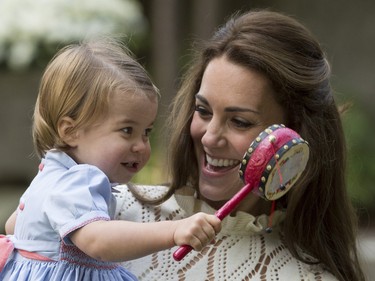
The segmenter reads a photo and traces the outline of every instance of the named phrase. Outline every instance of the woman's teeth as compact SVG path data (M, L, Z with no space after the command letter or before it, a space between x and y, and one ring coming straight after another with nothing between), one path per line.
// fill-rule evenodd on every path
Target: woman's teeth
M208 164L217 167L225 167L238 165L241 162L237 160L223 159L214 159L207 155L206 154L206 159Z

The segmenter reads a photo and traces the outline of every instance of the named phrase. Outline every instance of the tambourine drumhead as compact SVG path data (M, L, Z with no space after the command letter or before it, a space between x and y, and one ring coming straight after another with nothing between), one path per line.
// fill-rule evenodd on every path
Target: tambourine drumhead
M260 184L258 190L260 192L264 191L264 196L269 200L275 200L279 198L285 194L295 183L301 175L307 163L309 153L309 149L307 144L303 142L294 145L290 147L286 150L279 153L280 156L278 160L279 161L278 168L275 163L272 170L269 174L267 169L262 176ZM281 181L280 179L279 171L282 176ZM281 148L282 151L284 148Z
M242 179L246 184L250 184L253 188L253 192L268 200L275 200L279 198L289 191L301 175L306 166L309 156L309 147L306 141L301 138L296 132L282 125L272 125L265 130L254 140L245 154L240 169L240 175Z

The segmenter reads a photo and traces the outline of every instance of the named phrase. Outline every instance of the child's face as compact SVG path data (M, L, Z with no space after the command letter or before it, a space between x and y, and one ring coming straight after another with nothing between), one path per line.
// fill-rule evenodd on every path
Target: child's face
M112 183L125 183L129 181L135 173L142 169L150 157L151 148L149 141L149 137L157 112L158 102L156 97L150 98L141 94L117 93L112 95L109 104L109 113L97 124L78 131L75 145L68 153L78 164L90 164L96 166L104 172Z

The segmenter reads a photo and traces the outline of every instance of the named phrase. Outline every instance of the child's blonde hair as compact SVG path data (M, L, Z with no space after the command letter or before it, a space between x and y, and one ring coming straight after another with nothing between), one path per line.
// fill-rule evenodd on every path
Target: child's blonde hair
M133 59L131 52L119 42L109 39L69 45L61 49L54 57L48 65L42 78L34 112L33 135L35 150L39 157L43 157L46 151L55 148L65 151L68 147L58 135L58 124L62 117L69 117L75 120L75 130L87 127L93 124L105 115L108 111L108 101L111 94L121 92L140 93L152 96L159 96L159 92L152 82L147 73L141 65Z

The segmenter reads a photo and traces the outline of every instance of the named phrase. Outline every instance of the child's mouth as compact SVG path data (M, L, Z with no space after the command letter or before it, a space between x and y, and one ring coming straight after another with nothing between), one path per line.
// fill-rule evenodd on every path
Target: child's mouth
M128 169L132 171L137 171L139 167L140 163L139 165L139 162L127 162L122 164Z

